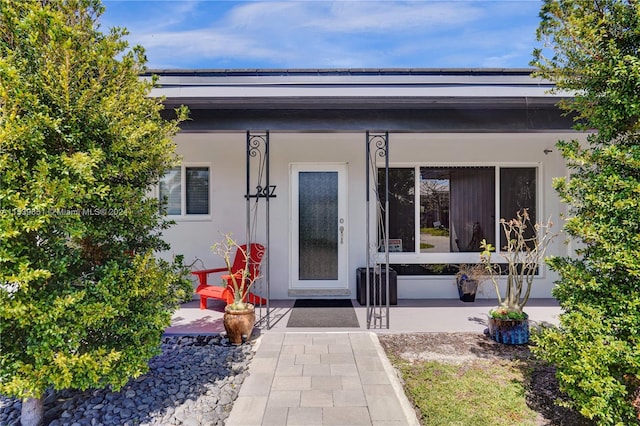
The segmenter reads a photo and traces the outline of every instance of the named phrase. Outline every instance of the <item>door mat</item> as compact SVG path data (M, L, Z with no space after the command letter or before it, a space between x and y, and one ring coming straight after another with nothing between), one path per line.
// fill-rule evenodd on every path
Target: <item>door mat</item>
M351 300L347 299L337 299L333 300L325 299L296 299L286 327L307 327L311 328L322 327L330 328L335 327L339 327L360 328L359 323L354 309Z

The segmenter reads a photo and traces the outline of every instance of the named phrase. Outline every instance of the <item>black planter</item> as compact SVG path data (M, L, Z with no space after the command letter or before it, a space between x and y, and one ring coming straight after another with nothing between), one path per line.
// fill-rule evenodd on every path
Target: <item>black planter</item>
M458 278L457 281L457 286L460 300L464 302L474 302L477 289L479 283L475 280L464 279Z
M370 292L370 304L386 304L386 269L382 267L380 275L375 275L373 268L369 268L370 283L378 289L381 294L377 294L374 301L373 292ZM357 299L360 305L366 305L366 268L357 268L356 284L357 290L356 288ZM389 305L397 305L397 272L393 269L389 267Z

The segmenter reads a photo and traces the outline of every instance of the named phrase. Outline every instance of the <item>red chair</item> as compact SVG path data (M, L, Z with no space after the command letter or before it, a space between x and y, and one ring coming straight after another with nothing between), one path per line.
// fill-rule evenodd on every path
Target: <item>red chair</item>
M207 309L207 299L210 298L222 300L229 304L234 303L234 294L233 283L226 267L193 271L192 274L198 276L199 284L195 291L200 297L200 309ZM241 279L242 274L246 267L246 260L243 251L247 253L247 256L250 260L248 282L252 281L259 276L261 261L265 253L265 249L263 245L256 243L251 243L251 250L247 252L247 245L242 245L236 252L232 267L233 274L237 280ZM220 276L222 280L227 282L227 286L213 285L208 285L207 278L209 274L218 273L227 272L227 274ZM258 305L266 304L266 299L248 291L244 301Z

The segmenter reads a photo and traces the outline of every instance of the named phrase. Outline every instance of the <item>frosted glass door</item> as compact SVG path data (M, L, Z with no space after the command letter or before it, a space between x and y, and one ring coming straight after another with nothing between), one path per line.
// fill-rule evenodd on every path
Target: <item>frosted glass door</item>
M292 231L293 236L292 247L293 257L292 262L293 288L331 288L346 287L346 278L343 273L346 268L346 218L345 212L346 202L343 165L315 165L309 166L297 165L293 167L292 180Z
M298 215L299 233L299 251L298 256L299 280L337 280L338 274L338 172L300 172L298 189L299 195Z

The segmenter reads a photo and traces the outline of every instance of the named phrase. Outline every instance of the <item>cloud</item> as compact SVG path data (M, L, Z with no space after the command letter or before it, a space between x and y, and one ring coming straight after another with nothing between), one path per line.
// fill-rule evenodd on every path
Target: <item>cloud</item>
M188 24L203 3L202 1L170 1L148 0L106 0L102 2L106 6L106 11L101 20L107 27L116 26L126 27L131 31L138 33L144 33L157 32L165 29L169 29L184 24Z
M410 30L424 32L432 32L442 28L460 27L476 19L483 14L481 9L467 4L455 4L450 2L333 2L329 15L315 20L311 20L307 25L320 28L329 32L359 32L364 31L376 33L387 32L394 32Z
M539 1L502 2L498 1L299 1L211 1L189 2L180 1L130 2L128 7L135 16L123 15L123 3L109 19L130 29L129 42L145 46L151 68L258 68L281 67L286 68L349 67L475 67L496 64L503 66L526 66L530 58L522 59L522 51L530 56L534 28L531 23L523 25L522 20L536 20ZM145 6L133 11L135 2ZM108 11L112 1L104 1ZM522 28L533 29L529 35Z
M287 28L291 30L310 29L330 33L345 33L364 32L377 33L407 29L423 31L431 31L451 26L460 27L484 15L483 9L472 3L467 2L371 1L346 1L306 1L252 2L235 7L226 17L228 28L247 30L267 30Z
M176 58L193 59L205 57L211 58L222 57L248 57L264 59L274 54L274 50L267 46L262 46L250 37L245 37L208 30L193 30L191 31L165 32L154 34L148 34L135 37L135 42L145 47L149 52L156 52L159 57L166 56Z

